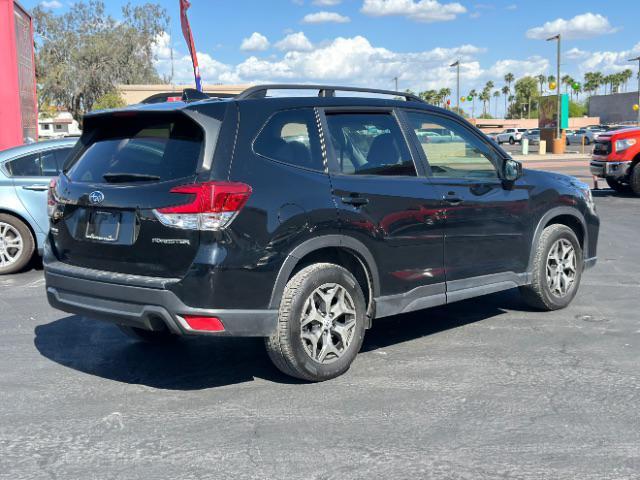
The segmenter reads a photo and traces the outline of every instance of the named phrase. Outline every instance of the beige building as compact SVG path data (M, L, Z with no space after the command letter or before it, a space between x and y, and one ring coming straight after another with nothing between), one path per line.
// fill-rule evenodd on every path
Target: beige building
M154 95L159 95L169 93L174 93L176 97L181 95L184 88L193 88L192 86L157 84L150 84L148 85L119 85L118 88L123 98L128 105L139 103L148 98ZM230 96L237 95L249 87L249 85L203 85L203 91L208 94L213 95Z

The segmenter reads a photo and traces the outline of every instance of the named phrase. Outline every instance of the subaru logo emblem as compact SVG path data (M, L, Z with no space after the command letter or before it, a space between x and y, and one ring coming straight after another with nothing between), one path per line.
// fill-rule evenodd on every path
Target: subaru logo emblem
M102 192L98 191L94 191L89 194L89 199L90 203L95 204L99 204L103 202L104 200L104 195Z

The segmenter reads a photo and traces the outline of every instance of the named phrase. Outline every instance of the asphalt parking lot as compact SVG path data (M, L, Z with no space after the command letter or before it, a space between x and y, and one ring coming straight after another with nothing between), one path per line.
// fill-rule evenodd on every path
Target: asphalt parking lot
M46 304L42 271L38 269L0 279L0 478L110 479L199 478L268 479L401 478L631 479L640 476L640 325L638 312L640 288L640 249L636 248L640 226L640 199L620 197L605 189L595 194L602 221L598 266L586 273L578 296L567 310L549 313L532 312L525 307L514 290L448 306L380 320L367 334L362 352L347 375L322 384L306 384L284 377L271 365L259 339L187 339L168 347L142 345L129 340L114 326L55 311Z

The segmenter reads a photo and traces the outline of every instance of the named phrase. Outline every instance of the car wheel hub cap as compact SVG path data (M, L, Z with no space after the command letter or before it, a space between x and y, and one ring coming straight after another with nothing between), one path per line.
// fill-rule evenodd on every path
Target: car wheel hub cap
M338 284L330 283L321 286L314 290L305 302L301 319L301 325L300 338L305 351L314 361L323 364L331 363L339 359L347 351L354 337L356 322L356 314L353 299L344 287Z
M552 246L547 257L546 272L547 284L551 293L557 297L564 297L569 293L575 283L577 270L576 265L576 252L571 242L565 239L558 239Z
M23 242L20 234L15 227L7 223L0 222L0 267L5 267L16 262L21 256L23 249Z

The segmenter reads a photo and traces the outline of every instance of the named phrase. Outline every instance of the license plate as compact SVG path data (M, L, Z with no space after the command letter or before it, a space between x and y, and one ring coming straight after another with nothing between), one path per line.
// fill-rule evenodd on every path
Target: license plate
M89 240L104 242L116 242L118 239L120 227L120 213L107 212L103 211L96 211L91 213L87 227L85 237Z

